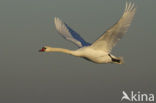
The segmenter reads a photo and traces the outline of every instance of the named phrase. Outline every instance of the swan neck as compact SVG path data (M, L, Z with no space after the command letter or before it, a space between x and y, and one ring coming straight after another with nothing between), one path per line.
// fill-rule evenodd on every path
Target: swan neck
M75 51L67 49L61 48L49 48L49 52L59 52L69 54L76 56L78 55L76 54Z

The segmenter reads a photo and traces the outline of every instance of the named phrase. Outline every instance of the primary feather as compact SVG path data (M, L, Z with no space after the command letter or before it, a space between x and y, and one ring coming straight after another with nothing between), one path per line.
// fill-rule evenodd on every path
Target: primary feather
M115 45L117 42L117 41L121 39L128 29L128 28L130 25L136 11L136 9L134 5L134 3L129 2L131 3L126 3L125 11L124 12L122 16L119 21L115 24L109 29L99 38L91 45L92 48L98 50L104 50L104 51L109 53Z
M55 19L54 20L57 31L66 39L72 42L78 46L79 47L88 46L91 44L87 42L80 36L80 35L70 28L67 24L62 22L59 18L55 17Z

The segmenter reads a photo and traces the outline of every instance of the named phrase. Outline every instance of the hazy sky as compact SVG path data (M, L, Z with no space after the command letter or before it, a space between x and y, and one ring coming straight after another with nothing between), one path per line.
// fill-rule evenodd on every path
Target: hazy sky
M122 14L125 6L125 0L0 0L0 57L0 103L119 103L121 99L123 90L129 92L133 90L135 92L139 91L143 93L156 93L156 59L156 45L156 32L155 28L156 22L155 17L156 19L156 0L134 0L137 6L137 11L131 26L126 34L113 50L112 53L117 56L123 56L126 63L122 65L112 64L95 64L86 60L65 54L57 53L39 53L38 50L42 47L46 45L71 49L78 49L73 44L65 40L56 32L53 19L56 16L63 20L89 42L92 42L98 38L101 34L118 20Z

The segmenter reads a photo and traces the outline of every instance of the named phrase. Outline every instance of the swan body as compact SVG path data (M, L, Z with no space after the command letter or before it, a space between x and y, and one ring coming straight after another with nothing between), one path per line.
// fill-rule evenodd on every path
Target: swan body
M86 58L92 61L92 62L99 63L108 63L112 62L112 60L110 56L108 55L109 54L101 50L97 50L90 48L90 46L83 47L76 50L70 50L61 48L57 48L46 46L42 48L45 48L45 52L60 52L69 54L74 56L81 57L85 58L86 60Z
M92 44L87 42L77 33L72 29L65 23L60 20L59 18L55 17L55 20L54 18L56 28L60 35L64 37L66 39L70 41L79 47L79 49L75 50L70 50L61 48L57 48L46 46L45 46L39 51L42 52L60 52L68 54L75 56L84 58L95 63L112 63L121 64L123 63L123 59L120 57L116 57L111 54L111 52L112 48L116 45L117 41L119 41L126 32L131 23L131 22L136 11L136 9L134 5L134 3L128 2L130 3L126 3L126 7L122 17L121 17L119 21L110 28L100 37L94 42Z

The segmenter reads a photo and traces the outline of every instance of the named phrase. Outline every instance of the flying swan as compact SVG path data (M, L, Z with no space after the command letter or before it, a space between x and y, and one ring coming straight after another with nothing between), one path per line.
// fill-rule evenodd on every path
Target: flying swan
M46 46L45 46L40 50L38 51L43 52L60 52L83 58L87 60L91 61L95 63L111 63L122 64L123 62L123 61L122 57L115 57L115 56L111 54L111 50L127 31L135 14L136 10L134 3L130 2L126 2L126 4L124 12L122 16L119 21L110 28L105 32L104 32L102 36L99 37L96 41L91 44L87 42L77 33L72 29L65 23L60 20L59 18L55 17L54 20L56 28L60 35L61 35L66 39L72 42L78 46L80 48L76 50L70 50L61 48L57 48Z

